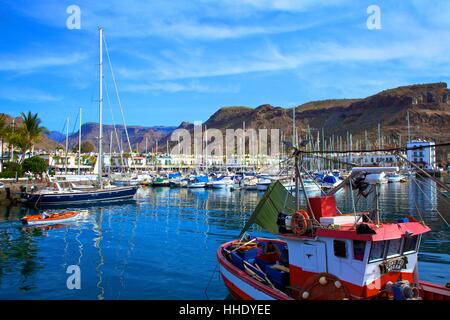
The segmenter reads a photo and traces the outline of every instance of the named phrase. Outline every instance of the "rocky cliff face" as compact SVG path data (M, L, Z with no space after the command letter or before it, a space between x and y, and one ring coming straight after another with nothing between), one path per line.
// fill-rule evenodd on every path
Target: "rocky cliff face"
M407 114L409 110L411 132L412 138L425 138L432 139L438 142L450 142L450 107L449 90L446 83L433 83L405 86L386 90L363 99L348 99L317 101L311 102L295 107L296 127L301 135L305 135L308 127L314 132L323 131L326 139L333 135L346 137L347 132L353 135L354 140L362 139L366 130L371 141L376 140L378 123L381 127L382 135L386 137L386 141L397 141L401 135L402 142L406 141L407 135ZM293 109L272 106L267 103L254 109L246 107L223 107L216 112L203 124L210 128L216 128L224 130L230 128L242 128L245 121L245 128L264 128L269 129L276 128L281 130L287 140L291 139ZM450 150L440 149L438 156L446 161L447 154ZM160 144L165 145L166 136ZM184 123L183 127L193 129Z
M363 99L340 99L309 102L295 107L296 125L300 134L304 136L308 127L314 132L322 134L322 127L326 139L333 135L346 137L347 132L352 134L355 141L363 138L366 130L371 141L376 140L378 123L387 142L398 140L400 135L403 142L407 139L407 111L410 116L411 132L412 138L425 138L432 139L438 142L450 142L450 91L445 83L431 83L405 86L386 90ZM209 128L216 128L221 130L242 128L245 121L245 128L263 129L280 129L286 140L290 140L292 131L292 117L293 109L273 106L267 103L256 108L241 106L223 107L213 114L204 124ZM158 141L159 151L165 151L166 143L175 127L158 126L154 127L129 126L128 131L133 151L138 147L140 151L144 151L146 137L149 151ZM82 126L82 141L91 141L96 147L98 142L98 125L94 123L87 123ZM109 151L110 134L113 130L112 125L104 125L104 149ZM129 151L123 126L117 126L117 131L125 152ZM56 147L57 143L45 137L39 147L44 146L49 149ZM446 160L449 149L440 149L437 154L440 159ZM76 146L78 140L78 132L70 136L70 147ZM193 130L193 124L184 121L178 128ZM115 134L113 140L113 150L118 150Z
M300 132L305 131L307 127L318 129L324 128L325 136L336 135L345 135L347 131L357 136L366 130L370 132L376 130L379 122L384 134L407 135L407 123L406 116L409 109L412 134L417 137L427 137L436 139L441 141L445 139L450 140L450 104L449 95L450 91L445 83L437 83L435 84L413 85L384 91L364 99L353 99L318 101L300 105L295 108L296 124ZM292 109L288 109L269 105L263 105L254 109L242 108L223 108L218 111L206 121L207 127L230 128L240 128L245 120L247 128L278 128L282 130L288 135L292 132Z

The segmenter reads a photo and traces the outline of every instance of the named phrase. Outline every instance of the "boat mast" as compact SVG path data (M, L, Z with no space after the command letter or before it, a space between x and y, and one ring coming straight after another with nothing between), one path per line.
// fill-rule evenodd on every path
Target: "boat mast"
M147 136L145 136L145 153L147 156L148 152L148 147Z
M102 152L103 135L102 120L102 76L103 78L102 71L102 54L103 28L99 26L99 134L98 161L97 159L98 165L98 176L100 189L103 189L102 172L103 163Z
M69 118L67 118L66 123L66 133L65 150L65 159L64 166L65 172L67 175L68 155L68 143L69 145L68 138L68 132L69 122Z
M292 146L295 146L295 125L296 127L295 120L296 120L295 117L295 107L293 107L293 123L292 138Z
M411 140L410 124L409 110L407 110L407 127L408 137L408 141L406 142L410 142Z
M80 172L81 152L81 137L82 113L82 108L80 108L79 119L79 129L78 146L78 175L82 174Z

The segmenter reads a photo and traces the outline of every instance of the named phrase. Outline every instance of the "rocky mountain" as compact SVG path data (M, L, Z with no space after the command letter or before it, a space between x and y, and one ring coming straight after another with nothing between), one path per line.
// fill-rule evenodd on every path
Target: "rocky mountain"
M309 102L295 107L296 126L300 136L305 136L308 128L316 137L317 131L322 139L322 131L326 140L333 136L340 136L345 140L347 133L351 133L354 141L363 140L366 132L373 145L377 139L378 124L380 126L385 146L406 141L407 137L407 112L409 112L411 134L412 138L421 138L432 139L439 143L450 141L450 91L445 83L432 83L404 86L383 91L363 99L344 99L317 101ZM246 128L280 129L286 140L290 140L292 135L292 123L293 109L273 106L266 104L253 109L241 106L223 107L213 114L204 124L209 128L215 128L223 130L230 128L242 128L244 121ZM450 149L440 148L437 152L437 157L446 162ZM192 129L192 125L184 123L180 127ZM169 136L166 136L159 145L164 145Z
M407 139L407 113L409 113L411 134L413 138L421 138L432 139L439 143L450 141L450 91L445 83L437 83L409 85L383 91L362 99L338 99L309 102L295 107L296 127L301 136L305 138L308 128L315 138L319 134L321 139L339 136L345 141L347 133L351 133L355 142L364 140L366 131L372 145L376 144L378 125L380 125L385 146L398 144L401 138L402 145ZM215 112L204 124L209 128L214 128L222 130L242 128L244 121L246 128L263 129L279 128L285 140L290 140L292 133L292 120L293 108L286 108L265 104L255 108L240 106L224 107ZM158 144L160 151L165 152L167 143L175 127L155 126L156 127L128 126L128 132L133 150L145 151L146 139L149 152ZM98 134L98 123L87 123L82 126L82 141L91 141L97 148ZM113 150L118 151L117 139L125 152L129 151L124 126L116 126L117 136L113 134ZM65 135L53 131L49 136L45 136L38 147L55 148L58 144L52 138L64 144ZM111 133L115 129L110 125L104 125L104 150L109 151ZM450 148L441 148L436 151L439 160L447 161ZM75 147L78 142L78 131L70 136L70 148ZM183 122L178 127L193 131L193 123Z
M50 139L55 141L59 143L63 142L65 139L65 135L62 133L58 131L52 131L46 135Z
M133 151L139 150L140 152L144 152L146 147L146 139L147 141L147 150L149 151L164 137L171 133L176 127L164 126L155 126L151 127L135 126L127 126L127 131ZM116 125L116 129L111 125L103 125L103 147L106 152L109 152L111 138L112 136L112 148L116 153L120 149L124 150L124 152L129 152L129 148L127 140L124 126L120 125ZM86 123L81 126L82 138L81 136L82 141L90 141L94 146L97 151L98 141L99 125L96 123ZM74 148L78 143L78 131L69 136L69 149ZM64 138L62 143L64 144Z

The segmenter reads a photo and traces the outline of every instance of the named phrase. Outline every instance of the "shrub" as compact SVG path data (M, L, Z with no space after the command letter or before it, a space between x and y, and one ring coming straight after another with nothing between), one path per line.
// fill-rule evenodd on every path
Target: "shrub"
M34 156L26 159L23 161L22 166L23 172L31 172L34 174L40 174L44 172L47 172L48 168L48 164L47 161L38 156Z
M17 177L22 177L24 173L24 171L22 165L18 163L14 162L6 162L4 165L3 172L0 173L0 178L16 178L16 174L17 172Z

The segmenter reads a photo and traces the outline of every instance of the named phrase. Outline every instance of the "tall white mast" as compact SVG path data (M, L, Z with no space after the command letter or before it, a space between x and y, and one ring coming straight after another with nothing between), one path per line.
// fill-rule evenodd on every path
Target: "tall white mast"
M103 78L102 71L102 54L103 28L99 26L99 136L98 159L98 173L99 185L101 189L103 188L102 173L103 164L102 147L103 139L102 116L102 76Z
M407 127L408 141L406 142L410 142L411 140L410 122L409 111L408 109L407 112Z
M293 109L293 122L292 137L292 146L293 146L297 145L294 143L296 142L295 139L295 130L296 126L295 119L295 106Z
M69 118L67 118L66 123L66 133L65 150L65 168L65 173L67 174L68 156L68 147L69 143L68 140L68 136Z
M148 152L148 143L147 136L145 136L145 153L147 156Z
M82 174L80 172L81 152L81 138L82 114L82 108L80 108L79 119L79 129L78 146L78 175Z

